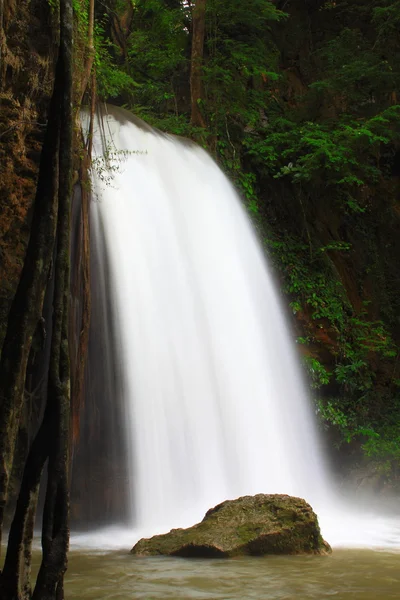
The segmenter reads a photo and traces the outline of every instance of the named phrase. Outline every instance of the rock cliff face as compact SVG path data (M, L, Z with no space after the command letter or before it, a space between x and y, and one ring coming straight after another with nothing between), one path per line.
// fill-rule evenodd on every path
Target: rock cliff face
M325 181L302 188L300 196L295 185L259 174L263 218L283 247L281 257L276 249L276 262L281 264L280 277L286 288L303 286L298 293L289 293L285 300L286 305L303 297L295 319L298 334L307 342L300 348L308 358L320 364L331 375L318 394L329 402L332 398L349 422L360 416L360 423L391 424L398 408L399 368L398 356L386 339L388 331L398 347L400 343L400 281L397 257L400 253L400 152L398 146L390 149L394 157L381 156L391 175L372 188L360 187L358 202L365 212L361 214L345 211L335 195L327 198ZM0 349L4 337L7 315L18 281L29 236L31 209L35 190L47 108L54 78L57 25L48 0L0 0ZM283 68L287 76L287 104L296 104L299 97L313 81L308 36L320 37L324 30L319 21L321 12L318 3L291 2L294 12L291 21L299 36L286 23L281 35ZM125 12L111 23L112 38L119 47L121 62L126 56L126 37L133 16L130 3ZM330 420L329 436L336 441L344 438L335 431L335 419ZM353 449L342 444L343 452L336 459L341 465ZM320 317L316 313L309 287L319 296ZM340 361L343 365L341 379L335 375ZM363 438L353 448L357 459ZM377 486L385 487L384 476L379 476ZM387 445L398 445L397 438L391 437ZM185 104L183 95L177 99L180 106ZM324 107L323 116L328 118L328 107ZM380 431L381 439L386 439L386 431ZM382 458L385 447L377 457Z
M0 216L0 348L4 337L7 313L19 279L29 235L30 210L34 198L43 133L46 122L46 112L54 77L55 48L52 23L53 17L48 2L41 0L3 0L0 4L0 195L1 199Z
M58 27L48 1L40 0L0 0L0 217L0 351L6 330L8 312L17 287L29 238L32 207L35 196L41 150L46 123L49 100L52 92L57 45L53 36ZM10 504L6 518L10 516L30 440L40 414L40 407L36 405L35 394L31 394L27 399L21 418L13 474L11 478L9 494ZM30 381L28 364L27 386L35 387L34 381ZM38 338L37 342L42 346L44 341ZM37 345L34 339L33 346Z
M140 540L132 549L132 553L142 556L165 555L187 557L222 558L244 555L258 556L272 554L326 554L331 551L329 546L321 537L317 517L310 506L303 499L282 495L269 495L259 494L255 496L247 496L221 503L207 512L202 522L188 529L174 529L166 534Z

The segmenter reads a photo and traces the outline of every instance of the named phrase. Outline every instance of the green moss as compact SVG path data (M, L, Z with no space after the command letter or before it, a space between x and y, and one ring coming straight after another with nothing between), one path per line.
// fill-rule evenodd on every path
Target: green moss
M242 543L246 543L250 541L260 534L262 530L261 526L254 525L248 524L250 525L241 525L237 527L237 533Z
M247 496L231 501L227 501L208 511L202 522L188 529L175 529L168 533L139 541L132 550L132 554L145 555L160 555L218 557L225 556L277 554L301 554L305 553L318 554L325 554L329 549L321 537L316 515L304 500L284 495L266 495L260 494L255 496Z

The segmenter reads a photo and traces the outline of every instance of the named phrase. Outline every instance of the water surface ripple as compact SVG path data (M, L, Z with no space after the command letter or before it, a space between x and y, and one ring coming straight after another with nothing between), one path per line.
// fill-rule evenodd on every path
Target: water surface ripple
M135 599L151 600L155 599L232 600L256 599L273 600L321 600L328 597L337 600L387 600L400 598L400 554L367 550L338 550L330 557L278 557L244 558L224 560L200 560L172 558L135 558L126 553L118 552L103 554L71 552L66 586L67 598L85 600L130 600Z

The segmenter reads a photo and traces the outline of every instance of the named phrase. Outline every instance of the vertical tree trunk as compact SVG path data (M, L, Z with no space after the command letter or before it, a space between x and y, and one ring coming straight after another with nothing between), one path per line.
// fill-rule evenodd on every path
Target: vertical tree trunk
M15 444L24 396L24 389L27 363L33 335L41 315L45 290L50 274L57 220L58 154L58 143L59 139L58 116L62 91L55 88L51 102L47 126L41 157L39 175L29 242L25 260L17 290L11 306L0 362L0 542L8 488L13 462Z
M81 235L80 246L77 250L78 256L75 279L82 302L82 313L79 328L76 358L73 370L71 374L72 384L72 393L71 397L72 409L72 443L75 444L78 440L80 429L80 415L83 404L83 391L86 360L88 351L91 310L90 265L90 231L89 222L90 186L89 171L92 155L93 133L96 104L96 74L94 70L91 79L91 99L89 129L87 143L87 148L81 161L80 177L81 185ZM82 134L82 146L84 141Z
M87 58L84 75L81 81L80 92L78 100L80 105L83 99L83 97L89 83L93 65L95 56L94 37L94 27L95 13L94 9L95 5L95 0L89 0L89 14L88 27L87 40L88 38L87 47Z
M2 413L8 420L1 431L0 443L8 452L6 459L12 463L12 428L17 426L25 376L26 362L32 336L26 328L36 325L46 286L55 237L54 224L57 223L57 242L55 264L55 281L53 301L53 322L46 408L42 424L30 450L24 472L14 518L11 528L6 558L0 582L0 595L2 600L27 600L31 598L30 579L31 545L39 484L44 465L48 458L48 481L43 522L42 546L43 550L42 562L33 596L34 600L61 600L63 596L63 578L67 565L67 555L69 540L69 522L68 459L70 412L70 384L68 338L70 204L72 165L72 39L73 23L72 0L60 0L60 46L53 94L41 162L31 237L20 283L10 316L1 365L7 386L0 389L11 394L3 398ZM21 313L20 305L24 308L23 321L15 336L10 328ZM3 457L0 466L1 484L8 476L8 464ZM14 390L9 390L13 381L17 384ZM41 276L46 258L45 277ZM3 499L7 488L2 488Z
M206 0L196 0L192 12L192 42L191 65L190 88L191 86L191 121L194 126L206 127L205 122L200 109L200 102L202 98L202 67L204 46L205 26Z
M49 454L48 441L51 437L50 420L46 409L45 418L33 443L26 462L14 517L10 531L6 557L1 579L0 592L2 600L31 600L31 549L39 486L43 468Z
M70 209L72 174L72 151L73 129L72 98L72 45L73 19L72 0L60 0L60 21L61 25L60 52L63 68L63 87L64 91L61 112L59 176L59 201L53 323L52 348L49 372L48 405L52 423L51 427L52 433L49 451L48 478L42 529L42 560L32 600L60 600L64 597L63 588L64 575L67 568L67 556L69 544L69 476L70 376L68 336L70 225Z

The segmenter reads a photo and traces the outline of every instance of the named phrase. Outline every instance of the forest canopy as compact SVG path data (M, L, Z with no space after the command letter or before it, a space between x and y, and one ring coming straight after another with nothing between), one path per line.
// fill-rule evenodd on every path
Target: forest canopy
M398 200L400 167L400 105L398 100L400 77L400 2L387 0L366 1L266 0L189 2L174 0L134 0L130 5L130 25L121 45L114 33L118 22L126 22L127 2L98 3L97 66L100 98L120 104L164 131L194 138L210 150L238 187L258 232L279 273L284 292L288 295L305 363L315 394L317 411L334 434L337 444L356 440L367 454L396 462L400 455L400 433L397 425L400 415L398 356L399 275L394 262L399 248ZM198 30L193 14L197 5L204 23L200 76L194 115L191 81L194 40ZM107 76L113 63L113 77Z
M192 139L208 150L234 183L275 272L284 303L290 310L291 326L327 445L334 457L377 462L380 473L399 484L400 448L400 271L400 0L45 0L30 0L19 5L13 0L0 1L0 50L1 136L6 150L0 148L7 206L2 223L8 234L0 238L0 258L8 254L10 282L0 281L0 341L2 345L0 368L0 531L7 517L11 523L8 547L0 582L0 596L10 600L62 599L69 540L69 495L70 459L79 435L90 318L89 196L91 171L100 165L92 153L94 115L101 102L119 105L162 131ZM42 563L33 593L31 587L32 541L41 477L48 470L42 522ZM71 276L71 203L73 183L79 188L81 207L77 279ZM79 110L85 105L91 126L86 139L79 124Z

